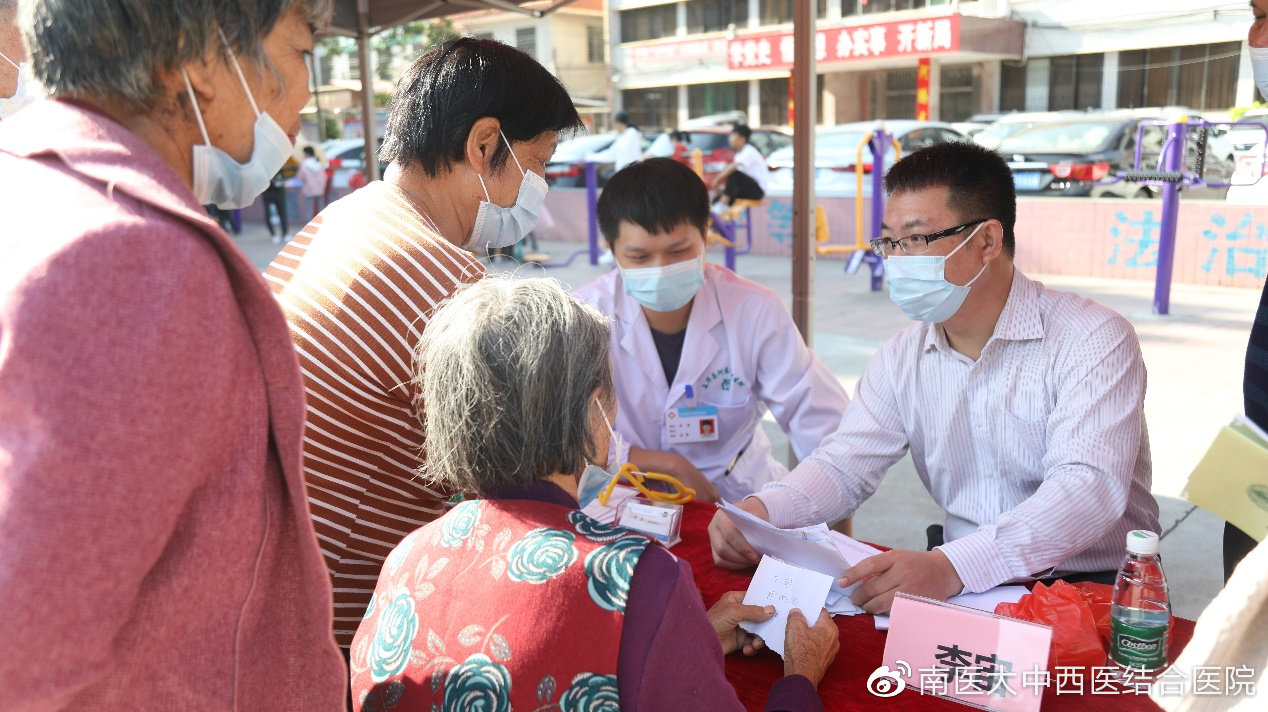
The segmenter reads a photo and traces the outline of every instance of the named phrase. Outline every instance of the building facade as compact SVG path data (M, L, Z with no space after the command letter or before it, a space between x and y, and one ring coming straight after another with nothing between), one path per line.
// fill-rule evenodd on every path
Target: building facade
M793 1L815 3L817 96L816 123L829 125L857 120L916 117L917 62L929 57L928 118L957 122L977 113L1017 110L1078 109L1178 105L1213 111L1248 104L1256 97L1245 40L1251 15L1245 2L1186 0L1125 0L1107 5L1101 0L653 0L609 0L607 9L613 105L627 110L641 127L673 127L697 116L743 110L753 124L788 125Z

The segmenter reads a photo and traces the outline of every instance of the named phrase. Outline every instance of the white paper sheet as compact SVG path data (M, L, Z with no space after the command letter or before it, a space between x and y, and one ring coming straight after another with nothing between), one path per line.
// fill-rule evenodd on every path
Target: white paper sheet
M749 543L757 552L832 577L832 588L825 607L834 615L855 615L864 611L851 602L849 596L857 584L844 589L836 585L836 581L842 573L853 565L842 549L853 551L855 556L864 550L880 553L871 547L831 530L824 524L792 529L780 529L726 502L720 502L718 506L741 532Z
M777 613L766 622L743 622L739 625L745 630L762 638L766 646L784 657L784 638L788 613L794 609L800 610L811 626L817 618L834 580L833 577L787 563L771 556L763 556L743 599L746 605L773 606Z
M1019 585L1006 585L996 587L980 593L967 593L950 597L946 602L992 613L998 603L1015 603L1024 595L1029 592L1025 586ZM889 630L889 615L875 615L875 626L877 630Z

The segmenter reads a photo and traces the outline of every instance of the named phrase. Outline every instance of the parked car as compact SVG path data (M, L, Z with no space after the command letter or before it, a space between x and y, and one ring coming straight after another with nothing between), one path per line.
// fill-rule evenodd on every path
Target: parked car
M1132 170L1138 129L1143 122L1164 119L1163 114L1149 109L1064 116L1056 120L1036 124L1010 135L1000 143L997 150L1008 159L1018 196L1072 196L1148 198L1157 194L1156 186L1134 182L1104 183L1118 172ZM1143 135L1140 166L1142 170L1156 169L1168 129L1162 125L1146 125ZM1203 176L1209 182L1227 182L1234 168L1225 158L1212 154L1209 145ZM1203 188L1189 190L1193 197L1223 198L1226 189ZM1186 169L1196 169L1196 139L1191 135L1187 145Z
M1085 114L1081 111L1052 111L1050 112L1017 112L1001 115L985 128L971 137L977 144L993 149L997 149L1001 141L1014 134L1036 125L1053 121L1066 117L1077 117Z
M585 187L585 159L589 154L609 148L615 141L618 135L614 132L578 135L560 142L546 167L545 175L548 186L557 187ZM615 171L614 163L606 163L596 166L597 187L603 187ZM642 139L642 150L646 151L653 141L645 134Z
M847 123L817 131L815 142L815 189L820 196L853 197L857 194L856 164L859 144L867 133L881 127L897 139L903 155L928 146L950 141L969 140L949 123L911 120L896 120L883 122L871 121ZM791 195L793 180L793 151L791 147L773 153L767 160L772 170L769 193L773 195ZM864 173L869 175L863 186L864 197L872 195L870 175L874 160L869 148L864 148ZM896 160L891 146L885 157L884 169L888 169Z
M365 140L360 138L353 139L333 139L322 144L321 148L325 155L328 169L332 171L329 189L345 191L350 188L349 182L353 175L363 172L365 164ZM381 176L385 165L381 163L380 170ZM380 138L377 143L381 147L382 139Z
M731 125L713 126L682 131L687 135L687 153L689 157L696 148L701 151L703 162L703 179L709 183L734 160L734 153L729 142ZM754 127L749 141L762 155L768 157L779 150L792 146L792 136L781 129L769 127ZM660 134L645 150L646 156L672 156L673 146L668 134Z

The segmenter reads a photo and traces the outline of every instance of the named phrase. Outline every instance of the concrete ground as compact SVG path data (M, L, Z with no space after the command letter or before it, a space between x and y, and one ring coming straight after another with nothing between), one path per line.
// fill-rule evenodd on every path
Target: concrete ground
M1223 521L1177 498L1186 480L1219 428L1242 410L1241 387L1244 352L1259 293L1253 290L1174 285L1169 317L1152 316L1153 283L1029 275L1056 289L1076 292L1117 310L1135 324L1150 377L1146 404L1154 466L1153 490L1161 506L1162 548L1175 614L1195 619L1222 586L1221 542ZM845 275L842 262L821 260L815 264L813 347L851 394L868 360L883 341L909 323L884 292L871 292L865 274ZM942 520L941 513L918 480L909 456L892 468L874 496L857 511L854 521L854 536L893 547L925 548L925 526ZM791 292L790 260L786 257L743 256L738 260L739 273L781 293L788 302ZM604 273L605 267L589 265L582 256L566 267L547 269L500 260L493 268L533 275L548 274L575 288ZM250 223L236 240L255 263L263 269L281 247L271 242L263 225ZM787 451L787 439L768 415L766 426L778 453ZM560 243L542 245L556 259L565 258L580 246ZM720 262L721 252L710 256Z

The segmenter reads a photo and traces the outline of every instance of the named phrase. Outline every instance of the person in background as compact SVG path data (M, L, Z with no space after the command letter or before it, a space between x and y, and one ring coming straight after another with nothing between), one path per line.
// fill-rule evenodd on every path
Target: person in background
M292 151L309 85L306 57L332 9L329 0L264 0L211 2L26 0L19 15L35 76L50 94L0 124L0 186L6 224L0 234L0 583L1 686L4 710L341 710L348 676L331 635L331 590L303 492L300 437L304 426L302 379L283 315L258 271L201 207L238 208L253 201Z
M613 370L620 404L614 426L629 444L629 451L616 453L618 462L632 462L641 469L674 475L707 502L720 496L734 502L787 474L787 468L776 460L760 423L768 410L788 436L794 454L806 458L837 428L849 400L843 387L804 342L778 294L705 259L705 233L709 216L707 188L692 170L668 157L640 161L615 174L601 194L596 207L599 225L619 267L581 288L576 294L612 318Z
M421 482L416 473L424 455L422 417L426 408L413 378L410 359L437 305L461 285L483 278L485 269L468 250L513 245L532 229L546 193L544 170L561 132L581 125L567 91L554 76L525 53L493 40L460 38L434 46L418 58L400 78L388 119L381 158L390 163L382 181L375 181L332 204L293 238L265 272L288 318L303 372L308 411L304 443L306 489L335 591L335 635L346 650L371 598L375 578L387 554L411 531L442 514L445 500L454 493Z
M300 190L305 203L305 207L311 208L311 217L316 217L323 206L328 177L325 169L317 157L313 146L304 146L303 151L305 158L301 161L297 177L300 182Z
M613 122L618 134L613 143L606 149L588 154L585 160L589 162L600 163L613 163L615 172L643 158L642 145L642 135L638 128L632 124L628 113L624 111L618 111L613 117Z
M287 174L295 172L292 158L270 180L269 185L262 194L265 222L271 236L273 243L281 243L289 234L286 186L288 179ZM270 207L277 218L277 226L275 226L270 216Z
M910 450L918 476L946 515L945 525L932 528L929 551L892 550L866 559L843 574L842 586L862 582L852 600L870 613L887 612L897 591L943 600L962 591L980 592L1004 583L1053 577L1112 584L1123 555L1123 540L1131 529L1158 531L1158 504L1150 492L1152 472L1144 409L1146 374L1135 329L1119 314L1077 295L1049 290L1014 268L1016 201L1011 171L1001 155L970 142L949 142L917 151L896 162L885 178L887 200L881 235L871 244L884 259L891 298L916 323L888 340L869 363L837 431L786 477L737 505L780 527L795 527L847 517L874 492L889 468ZM715 561L727 569L752 566L759 557L724 515L709 525Z
M689 135L685 132L676 130L669 133L672 149L671 158L689 167L692 167L691 156L689 144Z
M769 170L764 157L749 141L752 133L750 128L743 124L735 124L729 136L730 145L735 153L733 161L714 178L712 188L720 193L718 198L719 210L723 210L739 199L762 200L768 187L769 179Z
M0 0L0 120L7 118L25 103L25 78L22 67L26 60L26 53L17 22L17 0Z
M420 474L439 489L478 493L407 537L386 557L371 605L354 638L351 663L354 710L380 710L389 699L402 709L501 709L744 710L724 672L723 657L733 652L755 653L763 644L736 626L741 621L768 621L775 608L743 605L743 591L727 592L707 613L688 564L645 535L594 520L578 509L611 478L603 469L611 429L607 414L617 408L608 356L608 320L549 279L494 276L461 290L436 312L418 347L418 379L427 408L426 437L430 456ZM767 710L820 710L815 688L839 649L838 627L823 609L788 616L784 677L770 689Z

